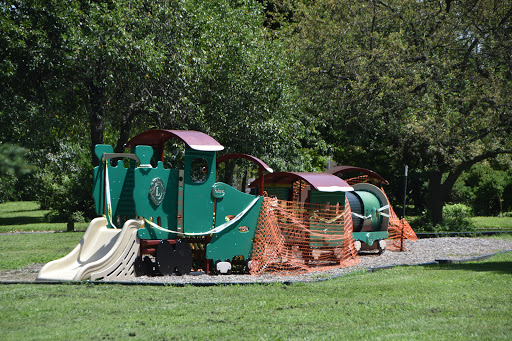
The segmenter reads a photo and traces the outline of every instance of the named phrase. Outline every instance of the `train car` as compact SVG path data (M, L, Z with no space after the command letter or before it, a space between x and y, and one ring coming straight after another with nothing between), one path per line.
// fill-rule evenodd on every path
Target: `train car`
M274 172L258 158L245 154L228 154L217 158L217 152L223 151L223 146L210 136L197 131L157 130L144 131L125 144L130 153L114 153L110 145L97 145L94 151L100 162L94 170L93 195L98 218L92 221L81 242L67 257L49 263L40 271L37 280L123 279L143 275L162 275L200 273L230 274L236 264L245 272L251 271L251 261L256 259L261 271L271 264L282 263L300 246L301 259L291 262L296 267L298 262L310 266L320 262L322 255L327 255L340 265L339 245L355 245L359 242L370 246L377 242L378 248L383 249L382 241L387 237L387 198L368 184L349 185L336 174L322 173ZM246 159L258 166L258 179L252 183L252 194L244 193L216 179L217 164L236 158ZM292 232L285 232L283 225L275 225L273 231L265 230L269 224L262 216L272 216L273 223L284 216L275 209L275 203L267 198L281 200L280 207L295 207L299 204L314 205L316 210L302 205L295 216L285 216L286 224L292 226ZM171 140L183 143L185 147L183 168L164 167L164 151L166 142ZM347 244L353 237L347 235L343 208L351 206L356 244ZM271 234L277 235L277 245L262 247L261 241ZM287 253L274 259L269 256L269 249L282 249ZM332 214L331 218L321 217L325 212Z

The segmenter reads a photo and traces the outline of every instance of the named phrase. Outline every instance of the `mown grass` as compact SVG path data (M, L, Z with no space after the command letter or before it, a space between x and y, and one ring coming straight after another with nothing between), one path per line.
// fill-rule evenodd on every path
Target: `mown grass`
M333 280L308 284L199 287L161 287L106 285L2 285L0 292L0 325L3 340L58 340L141 339L164 340L180 339L189 340L332 340L372 339L377 340L466 340L470 339L509 340L512 333L511 317L512 313L512 252L498 255L487 261L462 264L419 267L403 267L372 273L359 272Z
M490 230L512 231L512 217L472 217L471 220L478 229Z
M47 210L41 210L39 204L33 201L26 202L9 202L0 204L0 233L10 232L31 231L66 231L66 223L51 223L45 222L44 217L49 211ZM75 229L80 230L85 230L89 223L75 223Z
M487 217L480 216L476 217L471 217L470 219L473 223L475 228L479 230L486 231L512 231L512 217ZM417 226L420 219L420 217L416 216L409 216L405 219L413 226Z
M34 263L45 263L62 257L69 253L80 241L85 232L67 232L65 233L40 233L34 234L30 233L12 234L0 234L0 270L7 270L18 269Z
M345 340L360 339L391 340L465 340L469 339L496 340L509 340L512 330L512 253L502 253L484 262L416 267L400 267L373 273L357 272L337 279L314 283L205 287L161 287L81 284L73 285L0 284L0 327L2 340L122 340L127 339L184 340L299 340ZM14 269L35 263L43 263L62 257L74 248L83 236L83 232L70 233L0 234L0 270Z

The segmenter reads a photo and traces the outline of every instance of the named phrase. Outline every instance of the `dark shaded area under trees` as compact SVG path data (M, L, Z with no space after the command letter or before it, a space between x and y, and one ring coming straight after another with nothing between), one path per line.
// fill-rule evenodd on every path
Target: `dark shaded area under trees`
M404 164L409 164L409 201L420 211L425 209L431 222L441 222L443 205L452 201L470 205L477 214L495 214L511 209L512 93L512 6L508 1L475 0L465 1L301 1L297 0L249 1L187 1L171 2L19 0L0 4L0 117L0 141L16 143L30 151L26 158L39 169L29 175L0 175L5 194L0 200L36 199L55 212L55 219L73 220L92 215L89 182L93 164L97 163L90 152L96 143L108 143L118 152L132 135L151 128L200 130L214 137L226 147L226 152L242 152L255 155L277 170L321 171L330 158L340 164L351 164L375 170L392 182L387 192L398 204L401 200ZM247 179L246 166L226 170L227 175ZM169 146L170 159L177 151Z

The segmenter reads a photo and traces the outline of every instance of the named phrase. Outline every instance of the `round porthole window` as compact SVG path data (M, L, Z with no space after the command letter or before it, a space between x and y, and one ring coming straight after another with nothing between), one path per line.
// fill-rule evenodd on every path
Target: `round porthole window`
M190 175L192 181L196 183L203 183L207 180L208 176L208 163L206 159L202 158L197 158L192 160L191 164L191 168Z

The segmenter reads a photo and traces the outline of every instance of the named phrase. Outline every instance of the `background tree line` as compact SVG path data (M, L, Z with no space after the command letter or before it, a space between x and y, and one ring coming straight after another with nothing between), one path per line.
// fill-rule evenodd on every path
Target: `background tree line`
M55 219L77 220L91 215L90 182L93 160L91 150L98 143L112 144L118 152L132 135L151 128L199 130L209 134L226 146L226 152L244 152L257 156L277 170L316 171L324 170L327 160L369 168L378 172L393 183L387 191L397 204L401 197L404 164L409 165L409 201L433 223L441 222L443 205L452 201L470 205L477 214L494 214L511 210L512 94L512 6L508 1L478 0L461 1L349 0L199 1L67 0L23 0L0 3L0 127L0 142L17 144L28 150L27 158L38 170L25 175L2 173L1 200L36 199L55 212ZM234 169L225 172L230 179Z

